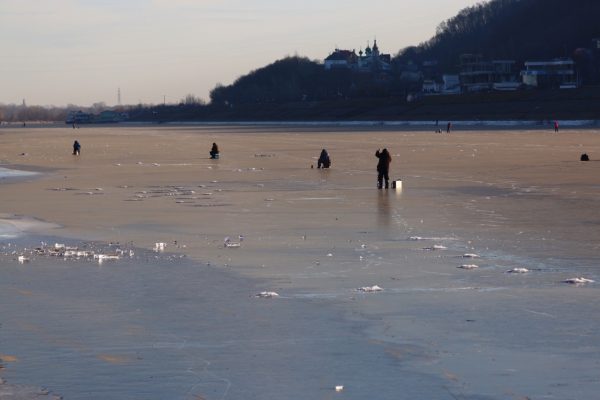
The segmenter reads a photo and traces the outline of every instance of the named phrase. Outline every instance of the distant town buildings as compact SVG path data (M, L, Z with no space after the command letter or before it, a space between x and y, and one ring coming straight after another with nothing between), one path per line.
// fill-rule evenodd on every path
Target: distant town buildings
M443 87L442 85L442 92L446 94L459 94L461 89L460 86L460 77L457 75L446 74L442 76Z
M485 60L482 55L464 54L459 57L459 74L457 75L435 73L432 69L433 62L429 61L423 63L422 68L424 75L422 90L423 95L442 94L453 94L488 91L513 91L522 88L557 88L564 89L575 88L579 86L576 69L576 63L571 59L565 59L541 61L526 61L521 69L515 60ZM600 39L598 43L600 47Z
M80 124L103 123L116 123L124 121L130 118L129 117L128 113L119 112L110 110L103 111L98 114L86 113L80 110L75 112L70 112L67 116L65 123L68 124Z
M412 87L421 85L421 95L454 94L489 91L513 91L524 88L556 88L563 89L578 88L584 81L596 82L600 81L600 66L597 62L600 58L600 38L593 38L589 49L576 49L573 58L519 62L511 59L488 60L482 54L459 54L456 71L442 71L436 60L423 61L419 64L409 61L404 65L395 64L392 69L392 55L380 53L376 39L371 48L368 44L364 51L336 49L324 60L324 69L329 70L348 70L358 72L378 73L377 78L387 80L391 77ZM587 78L578 76L582 71Z
M517 62L513 60L499 60L487 61L480 55L464 54L460 56L460 83L462 92L473 92L495 90L516 90L520 85L519 77L515 67Z
M335 49L324 61L324 66L326 70L339 69L347 69L362 72L385 71L391 71L391 55L380 53L376 39L372 48L368 44L364 51L361 49L358 54L353 50L349 50Z
M570 59L564 60L538 61L529 61L525 62L525 69L521 73L522 78L525 85L533 87L548 88L550 87L566 89L575 88L578 86L575 69L575 65L574 61Z

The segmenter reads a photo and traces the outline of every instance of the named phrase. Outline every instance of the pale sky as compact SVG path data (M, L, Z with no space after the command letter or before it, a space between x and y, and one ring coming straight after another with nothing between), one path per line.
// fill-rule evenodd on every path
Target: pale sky
M70 103L85 106L98 102L115 105L119 87L123 104L162 103L165 95L167 103L175 103L190 93L209 101L209 92L217 84L230 84L238 77L288 55L302 55L314 60L323 60L335 48L360 50L377 38L380 51L393 55L406 46L419 44L433 35L438 24L479 0L142 0L0 0L0 103L21 103L24 98L28 105L66 105Z

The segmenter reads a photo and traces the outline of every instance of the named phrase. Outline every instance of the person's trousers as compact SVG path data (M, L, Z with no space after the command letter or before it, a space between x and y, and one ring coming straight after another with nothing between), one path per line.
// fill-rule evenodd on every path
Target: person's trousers
M383 181L385 178L385 188L388 188L389 186L389 179L388 170L380 170L382 171L378 171L378 188L382 188Z

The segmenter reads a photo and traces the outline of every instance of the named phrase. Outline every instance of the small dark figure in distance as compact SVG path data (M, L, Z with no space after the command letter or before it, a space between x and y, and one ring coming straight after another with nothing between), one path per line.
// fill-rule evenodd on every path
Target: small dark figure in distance
M555 133L558 133L559 131L559 125L558 121L554 121L554 129Z
M447 133L450 133L452 128L452 124L453 123L449 122L447 124Z
M330 158L326 149L322 149L318 161L318 168L330 168L331 162Z
M589 161L589 156L585 153L581 155L580 160L581 161Z
M73 144L73 155L80 155L81 147L80 143L76 140L75 140Z
M212 147L209 153L211 159L218 159L219 157L219 151L218 147L216 143L214 143L213 142Z
M387 189L389 186L389 166L391 162L392 158L387 149L385 147L382 151L378 150L376 151L375 155L379 160L377 166L378 177L377 180L377 188L380 189L382 188L383 180L385 180L385 188Z

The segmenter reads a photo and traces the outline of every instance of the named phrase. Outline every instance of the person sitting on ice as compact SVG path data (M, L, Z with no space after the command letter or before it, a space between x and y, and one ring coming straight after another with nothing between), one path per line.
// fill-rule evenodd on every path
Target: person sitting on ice
M218 147L216 143L214 143L213 142L212 147L209 153L211 159L218 159L219 157L219 151Z
M81 147L80 143L76 140L75 140L73 144L73 155L80 155Z
M331 162L330 158L326 149L322 149L321 153L318 160L318 168L329 168L331 164Z

